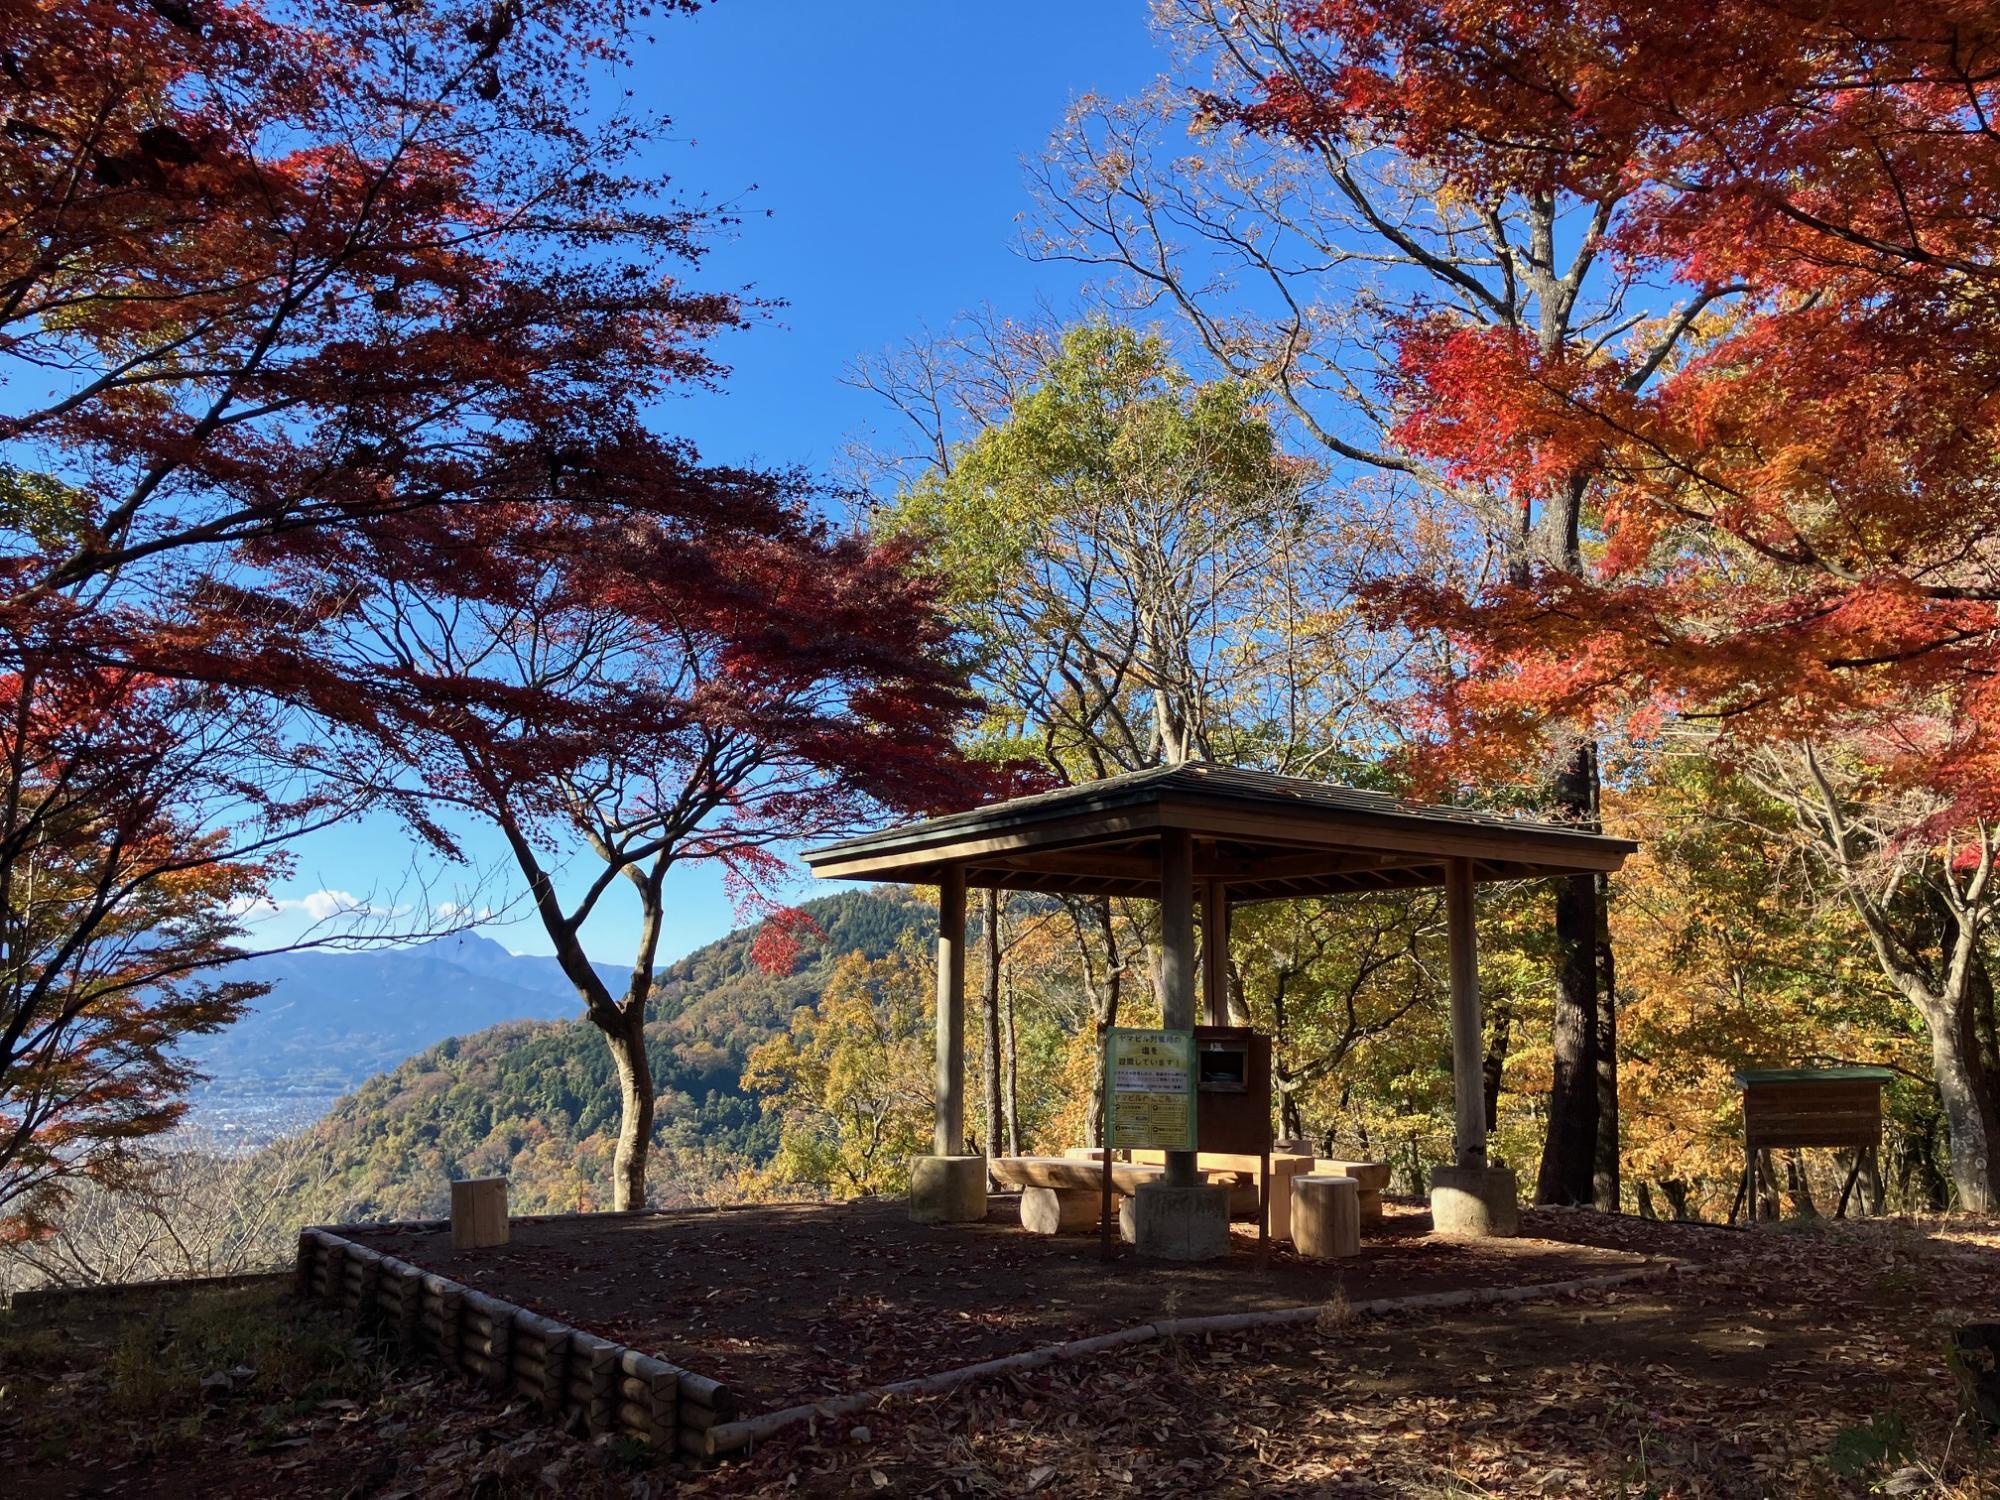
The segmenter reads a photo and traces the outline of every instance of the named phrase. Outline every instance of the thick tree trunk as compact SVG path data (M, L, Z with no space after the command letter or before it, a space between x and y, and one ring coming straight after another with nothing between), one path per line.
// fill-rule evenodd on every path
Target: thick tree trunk
M1596 1081L1598 1116L1593 1179L1593 1199L1598 1210L1615 1213L1621 1209L1620 1121L1619 1116L1617 1052L1617 1001L1614 965L1608 923L1608 880L1598 878L1598 941L1596 946L1598 979L1596 1057Z
M646 1207L648 1156L655 1115L655 1090L644 1038L644 1009L622 1016L619 1028L605 1030L620 1088L621 1114L613 1167L613 1208L616 1212Z
M1995 1185L1990 1101L1982 1098L1972 1006L1963 1005L1948 1011L1936 1005L1923 1008L1932 1049L1933 1072L1946 1128L1951 1179L1959 1209L1988 1212L2000 1198Z
M1589 874L1562 878L1557 887L1555 922L1557 969L1553 1024L1554 1060L1547 1134L1538 1176L1536 1202L1546 1204L1588 1205L1594 1202L1599 1115L1597 970L1600 938L1596 879ZM1587 824L1593 809L1594 754L1587 743L1576 746L1557 778L1554 802L1563 820Z
M987 1159L991 1162L1002 1156L1002 1087L1000 1049L1000 986L1001 958L999 924L999 891L989 887L984 894L984 919L983 1070L984 1136Z

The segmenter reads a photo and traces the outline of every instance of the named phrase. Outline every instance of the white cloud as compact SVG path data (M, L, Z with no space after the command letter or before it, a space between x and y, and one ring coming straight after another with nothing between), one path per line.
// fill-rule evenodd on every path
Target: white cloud
M380 906L346 891L321 888L300 897L265 898L238 898L230 902L227 909L231 915L249 918L254 921L267 919L276 915L297 913L316 923L342 916L393 916L403 914L409 908L398 906Z
M322 889L310 893L298 901L298 908L315 921L323 921L342 914L367 914L375 910L368 903L348 892Z

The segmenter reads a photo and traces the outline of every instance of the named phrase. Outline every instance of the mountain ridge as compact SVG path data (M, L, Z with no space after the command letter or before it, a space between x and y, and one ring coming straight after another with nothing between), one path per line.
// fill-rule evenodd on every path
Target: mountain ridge
M343 1221L437 1216L448 1210L449 1182L457 1176L507 1175L513 1211L533 1213L608 1206L611 1153L618 1122L618 1092L604 1038L588 1021L573 1019L511 1021L443 1041L369 1078L337 1101L317 1123L269 1148L316 1220ZM788 1025L795 1008L816 1004L837 962L855 950L879 959L907 937L931 932L936 910L902 891L862 890L819 898L802 906L821 931L783 974L766 974L752 957L762 922L737 930L664 968L655 986L646 1034L658 1097L652 1177L657 1202L676 1203L723 1196L776 1149L776 1123L739 1086L745 1063L755 1045Z
M272 986L237 1022L219 1032L190 1040L185 1053L206 1077L191 1095L193 1123L227 1140L250 1145L303 1123L369 1077L449 1037L516 1020L555 1020L580 1013L581 1001L553 956L514 954L492 938L467 931L419 943L351 951L300 950L245 958L216 971L219 979L262 982ZM596 964L607 981L622 988L630 971Z

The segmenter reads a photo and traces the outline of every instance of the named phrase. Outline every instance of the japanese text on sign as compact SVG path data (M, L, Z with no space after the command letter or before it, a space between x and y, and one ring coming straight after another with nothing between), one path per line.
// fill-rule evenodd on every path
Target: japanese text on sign
M1186 1031L1147 1030L1112 1028L1107 1034L1110 1121L1107 1136L1111 1148L1194 1150L1196 1144L1193 1033Z

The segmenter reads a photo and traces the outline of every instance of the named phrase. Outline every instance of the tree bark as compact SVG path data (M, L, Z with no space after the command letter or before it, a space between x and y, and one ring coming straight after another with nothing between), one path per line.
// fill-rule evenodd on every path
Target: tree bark
M1797 1149L1790 1149L1786 1157L1786 1190L1792 1199L1795 1214L1802 1218L1819 1218L1819 1212L1801 1156Z
M1493 1005L1489 1011L1490 1027L1488 1045L1482 1068L1485 1124L1489 1134L1498 1130L1498 1102L1502 1089L1505 1062L1510 1046L1513 1017L1511 1007L1505 1000Z
M1752 1190L1759 1193L1757 1218L1764 1222L1778 1222L1783 1216L1781 1197L1770 1150L1766 1149L1756 1152L1756 1180Z
M1010 1155L1021 1155L1018 1091L1018 1042L1016 1020L1014 982L1009 975L1004 981L1005 1081L1004 1115L1007 1150Z
M1597 963L1599 940L1595 877L1579 874L1558 882L1555 919L1557 966L1554 1018L1554 1074L1550 1093L1548 1130L1538 1176L1536 1202L1546 1204L1593 1204L1596 1155L1599 1125ZM1556 802L1570 821L1587 821L1589 811L1590 754L1588 745L1576 748L1558 780Z
M1617 1051L1617 1002L1614 962L1608 923L1608 878L1597 878L1597 975L1596 1088L1598 1111L1593 1178L1593 1201L1600 1211L1615 1213L1621 1209L1621 1165Z
M604 1027L620 1087L621 1114L613 1167L613 1208L616 1212L646 1207L648 1154L655 1114L655 1089L644 1037L644 1008L635 1013L622 1014L617 1028Z
M984 893L984 919L983 1068L983 1089L985 1153L990 1163L1002 1156L1002 1089L1000 1047L1000 990L1001 958L999 924L999 889L990 887Z
M1101 1027L1116 1026L1118 1019L1122 995L1123 964L1117 941L1109 898L1092 899L1088 904L1102 935L1106 963L1102 987L1090 983L1086 973L1086 984L1091 993L1095 1023ZM1103 1122L1108 1081L1105 1075L1105 1050L1099 1046L1093 1063L1089 1118L1085 1128L1085 1139L1090 1145L1102 1145ZM1089 961L1086 954L1085 965L1087 972Z
M1959 1209L1988 1213L1999 1198L1994 1177L1990 1102L1982 1097L1972 1006L1963 1004L1948 1011L1936 1003L1923 1008L1932 1050L1933 1073L1946 1128L1951 1181Z

